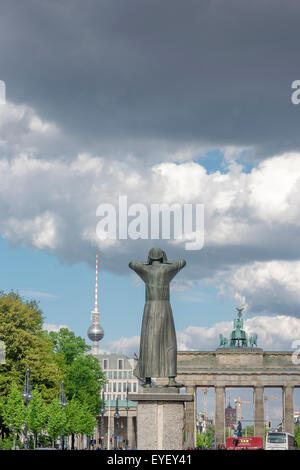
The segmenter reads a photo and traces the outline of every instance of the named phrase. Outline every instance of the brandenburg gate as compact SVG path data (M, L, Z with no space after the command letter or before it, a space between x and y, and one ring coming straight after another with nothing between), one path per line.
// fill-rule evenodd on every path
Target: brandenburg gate
M254 435L264 437L264 389L270 387L282 387L283 431L294 434L294 387L300 387L300 364L294 364L292 352L274 351L264 351L256 346L257 334L249 339L249 347L247 336L243 328L242 309L238 309L238 317L234 323L234 328L229 341L220 334L221 346L214 351L194 351L178 352L177 368L178 372L178 380L185 385L187 394L193 394L195 400L186 403L185 423L186 436L185 447L196 447L196 397L197 387L215 387L215 434L216 444L225 444L225 397L226 387L242 387L253 388L254 396Z

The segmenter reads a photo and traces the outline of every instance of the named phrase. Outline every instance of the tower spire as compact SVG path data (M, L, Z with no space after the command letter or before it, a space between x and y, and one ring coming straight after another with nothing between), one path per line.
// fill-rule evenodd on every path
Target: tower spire
M98 312L98 252L96 252L96 273L95 290L95 306L94 311L97 312Z
M104 330L100 324L100 314L98 310L98 252L96 252L96 264L95 295L95 299L94 310L91 312L92 316L92 324L88 330L88 335L89 339L93 341L93 347L92 354L97 355L99 351L98 346L99 341L103 338L104 334Z

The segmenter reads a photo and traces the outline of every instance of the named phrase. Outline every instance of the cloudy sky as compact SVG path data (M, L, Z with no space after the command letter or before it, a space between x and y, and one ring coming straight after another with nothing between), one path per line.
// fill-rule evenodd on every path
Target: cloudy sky
M25 298L37 298L40 302L49 329L65 325L86 338L93 301L95 251L99 249L101 322L106 330L102 348L131 354L138 349L144 294L143 286L127 267L131 259L145 259L153 240L121 240L99 241L96 235L97 207L104 203L118 205L119 196L127 195L128 204L177 203L205 204L204 249L187 252L184 241L158 241L170 258L185 258L188 264L174 281L172 302L180 349L215 349L220 331L229 333L236 305L246 306L246 331L258 333L260 347L291 350L293 341L300 338L300 107L291 102L292 82L299 79L299 22L300 6L298 1L236 0L172 0L143 2L136 0L87 0L84 5L78 0L29 0L22 2L3 0L1 4L0 31L0 79L6 83L6 104L0 104L0 282L3 290L17 289Z

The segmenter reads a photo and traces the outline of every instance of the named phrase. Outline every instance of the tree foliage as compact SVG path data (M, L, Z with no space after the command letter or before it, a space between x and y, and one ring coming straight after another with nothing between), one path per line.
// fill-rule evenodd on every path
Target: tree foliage
M69 403L65 410L66 414L66 434L84 434L89 435L93 434L96 424L96 419L90 411L85 403L81 403L81 402L74 398Z
M53 442L54 442L59 435L63 434L66 426L66 416L64 408L63 409L58 399L54 399L48 407L48 418L46 428L49 435Z
M1 366L0 383L0 394L7 395L11 383L14 382L21 386L24 381L25 370L29 366L31 374L31 382L33 386L37 386L46 400L51 401L57 392L59 383L62 379L62 373L55 359L52 346L42 330L42 313L35 301L25 301L17 294L11 291L8 295L0 292L0 340L4 341L6 348L6 363Z
M0 384L0 423L3 445L8 446L12 437L15 444L18 435L23 428L27 419L29 434L33 435L36 443L39 435L44 435L46 431L53 442L61 434L93 434L96 423L95 418L99 413L101 404L100 393L106 379L96 358L85 353L91 349L83 339L67 329L62 329L58 332L48 333L42 330L43 317L36 301L24 301L17 293L11 292L7 294L0 292L0 340L4 341L6 348L6 363L1 365ZM29 404L28 417L22 396L26 368L30 368L30 379L33 392L33 399ZM58 399L60 386L63 379L68 404L66 408L62 407Z
M33 392L33 397L29 405L29 413L28 420L29 430L33 432L36 447L38 436L45 428L47 424L48 420L48 412L47 407L44 401L40 392L36 388Z
M213 437L215 433L215 427L211 425L208 428L205 432L201 433L198 433L196 437L196 444L197 448L210 448L211 446L211 440Z
M26 408L24 404L21 392L16 383L12 381L10 388L8 396L6 400L2 409L3 422L12 433L13 437L13 444L15 449L15 441L17 436L22 430L26 421L27 414L26 413Z
M295 441L296 439L298 449L300 450L300 426L295 426L294 431L295 437Z
M57 332L49 332L49 338L53 345L53 352L59 356L63 355L65 363L70 366L78 356L83 355L83 354L91 349L81 337L77 336L72 332L66 328L62 328Z
M100 367L99 362L96 358L90 355L86 355L77 357L70 366L67 376L65 380L65 384L69 399L76 398L81 403L87 405L90 412L94 415L98 415L101 405L100 393L103 386L106 381L106 379Z

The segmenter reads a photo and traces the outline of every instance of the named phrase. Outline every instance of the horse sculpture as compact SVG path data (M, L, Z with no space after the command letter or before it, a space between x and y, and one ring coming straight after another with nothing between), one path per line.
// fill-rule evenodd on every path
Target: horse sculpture
M220 347L226 347L228 344L228 339L221 334L219 334L220 342Z
M255 332L255 334L249 338L249 343L250 347L252 347L257 346L257 342L258 336Z

